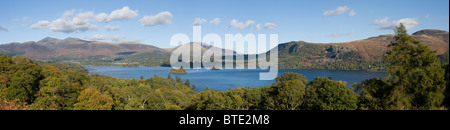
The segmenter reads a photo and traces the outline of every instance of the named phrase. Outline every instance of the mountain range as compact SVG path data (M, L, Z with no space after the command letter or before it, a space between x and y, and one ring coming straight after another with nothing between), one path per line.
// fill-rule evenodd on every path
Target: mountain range
M36 60L53 61L74 61L86 63L95 63L99 62L110 63L118 62L125 63L138 63L142 65L153 66L159 66L168 63L171 53L177 48L188 45L195 46L200 46L202 53L207 49L215 51L222 51L224 50L210 45L195 43L189 43L173 48L160 48L155 46L133 42L113 43L94 41L88 41L75 38L58 39L48 37L36 42L32 41L20 43L14 42L0 45L0 54L7 55L17 55ZM355 41L339 43L310 43L302 41L294 41L286 43L282 43L278 45L279 63L279 68L308 68L331 69L370 69L376 66L382 66L382 56L389 48L386 46L393 41L394 35L388 34ZM415 32L411 35L432 49L437 51L437 55L446 53L449 49L449 31L427 29ZM234 52L226 55L239 55L239 53Z
M382 60L382 56L390 48L386 47L394 40L394 35L389 34L385 35L382 35L361 40L341 43L309 43L301 41L284 43L285 44L279 44L278 48L279 54L279 68L285 68L310 69L347 69L370 70L383 70L385 64ZM412 34L413 37L417 39L430 48L437 51L436 54L439 55L446 53L448 56L449 44L449 31L427 29L418 31Z

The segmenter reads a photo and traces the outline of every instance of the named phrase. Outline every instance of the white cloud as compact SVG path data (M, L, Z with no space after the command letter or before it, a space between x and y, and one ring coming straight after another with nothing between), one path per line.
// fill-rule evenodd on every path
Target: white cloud
M58 19L51 22L47 21L40 21L37 23L30 26L32 29L43 28L48 28L53 31L58 32L70 33L75 32L84 32L90 30L97 30L97 26L91 24L84 21L75 20L75 22L70 20L62 19Z
M32 29L43 28L48 28L50 24L50 22L48 21L39 21L39 22L30 26Z
M75 10L73 8L72 10L66 11L63 13L62 18L64 19L68 19L72 18L75 14Z
M95 17L95 21L100 22L106 22L109 16L108 14L104 13L99 13L101 14L97 14Z
M25 22L23 23L27 22L31 22L32 20L32 18L30 17L24 16L26 17L12 19L11 21L14 22Z
M196 18L192 24L193 26L197 26L206 22L208 21L205 19L200 18Z
M61 18L51 21L52 22L46 21L40 21L37 23L30 26L30 28L36 29L39 28L48 28L53 31L56 32L72 33L73 32L84 32L90 30L96 30L98 29L96 25L92 25L91 22L109 22L119 20L123 20L133 18L137 16L137 10L132 10L127 6L126 6L121 9L119 9L112 11L110 15L105 13L96 14L92 11L88 12L81 12L81 10L78 11L74 10L65 11L61 17Z
M250 20L246 22L245 26L248 28L252 26L255 22L256 21L252 21Z
M335 32L330 35L330 37L336 37L345 36L349 36L355 33L354 32L353 30L352 32L344 33L339 33Z
M9 31L7 28L0 25L0 31Z
M400 23L401 23L406 27L404 28L409 29L413 28L419 24L418 19L416 18L406 18L395 21L389 22L389 20L387 16L386 18L380 19L376 19L370 24L375 25L381 26L378 28L381 29L391 29L395 28L395 27L400 25Z
M277 25L273 23L265 23L263 27L266 29L275 29L275 28Z
M376 19L370 24L375 25L379 25L388 24L388 17L384 17L386 18L378 19Z
M133 18L138 16L137 10L132 10L127 6L126 6L121 9L119 9L112 11L109 15L105 13L101 13L97 15L96 16L96 20L99 22L107 22L119 20L124 20Z
M108 26L104 26L104 30L107 31L119 31L120 27L118 26L112 26L106 25Z
M30 17L23 17L22 20L22 22L31 22L32 20L32 18Z
M91 41L100 41L113 42L117 43L122 42L139 42L140 40L138 39L130 40L123 36L109 36L98 34L94 34L96 35L88 36L87 36L83 38Z
M93 41L103 40L107 39L107 36L99 34L95 34L95 35L85 37L85 39L87 39Z
M329 10L324 12L323 15L324 16L332 16L341 14L349 10L350 9L346 6L340 6L335 10Z
M255 30L260 30L261 29L261 25L260 24L256 24L255 26Z
M392 22L394 25L394 27L400 25L400 23L404 23L402 24L404 25L406 29L410 29L415 27L415 26L419 24L418 19L414 18L404 18L406 19L402 19ZM390 28L385 28L388 29ZM391 28L392 30L392 27Z
M160 12L160 13L154 16L144 16L140 21L143 26L152 26L164 24L171 24L171 20L173 17L173 16L170 12L166 11L162 12Z
M350 16L351 17L356 15L356 12L353 10L350 11L348 16Z
M53 21L49 24L49 29L53 30L51 31L60 32L68 33L77 32L84 32L90 30L97 30L97 26L93 25L92 25L89 23L82 23L85 21L75 21L77 22L62 19L58 19Z
M234 19L230 22L229 28L230 27L232 27L238 29L250 28L255 22L256 21L248 20L245 24L242 22L237 21L239 20Z
M62 17L66 19L63 19L67 21L71 21L75 24L80 25L84 24L88 24L93 20L95 19L95 14L92 12L81 12L75 15L72 16L74 17Z
M220 18L214 18L214 19L210 21L210 24L216 25L220 23Z

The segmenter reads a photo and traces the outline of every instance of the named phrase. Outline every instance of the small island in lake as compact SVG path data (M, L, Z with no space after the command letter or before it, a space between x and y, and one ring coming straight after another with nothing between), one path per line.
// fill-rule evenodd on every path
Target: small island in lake
M218 69L214 67L213 67L209 70L221 70L219 69Z
M176 69L178 68L171 68L169 72L171 73L178 74L186 74L187 73L186 70L181 67L182 68Z

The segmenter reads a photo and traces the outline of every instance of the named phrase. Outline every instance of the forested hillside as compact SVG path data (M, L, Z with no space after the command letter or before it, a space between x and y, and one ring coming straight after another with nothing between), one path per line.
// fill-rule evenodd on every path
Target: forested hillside
M6 102L18 102L26 104L26 109L75 110L122 110L126 109L131 110L144 110L183 109L187 107L191 96L194 92L192 87L179 79L166 78L155 76L149 79L119 79L108 76L96 75L86 75L84 68L82 70L79 65L68 65L57 63L36 63L26 58L17 56L13 57L0 55L1 68L0 79L0 98L3 105L15 105ZM13 107L0 107L1 108L15 108Z

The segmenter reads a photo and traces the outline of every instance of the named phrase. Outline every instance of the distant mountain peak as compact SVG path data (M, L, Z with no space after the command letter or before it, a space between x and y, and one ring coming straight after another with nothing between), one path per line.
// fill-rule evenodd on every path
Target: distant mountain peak
M138 43L123 43L121 44L104 42L88 41L77 38L70 37L63 39L59 39L50 37L46 37L36 42L33 41L31 42L3 44L0 45L0 54L19 54L23 56L27 57L31 59L42 59L51 58L57 56L70 56L70 58L75 59L88 58L86 57L94 56L103 55L101 56L115 57L124 52L135 52L129 54L134 54L147 53L156 50L165 51L161 49L151 45L147 45Z
M60 39L50 37L46 37L37 42L42 42L53 41L58 40Z
M423 29L425 30L421 30L414 33L411 35L429 35L433 36L438 35L446 35L444 34L448 35L449 33L448 31L433 29Z

